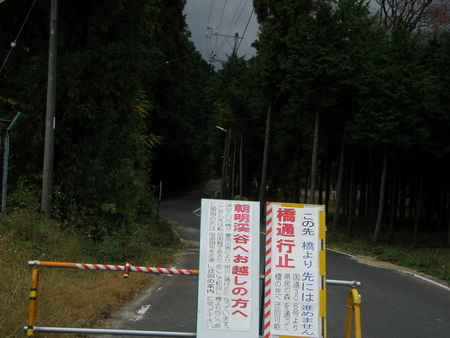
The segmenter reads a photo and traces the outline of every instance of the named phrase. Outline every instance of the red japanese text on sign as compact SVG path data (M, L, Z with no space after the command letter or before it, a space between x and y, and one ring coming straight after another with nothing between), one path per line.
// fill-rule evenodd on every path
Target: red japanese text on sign
M258 306L258 276L259 270L258 257L253 258L253 252L258 253L254 246L259 244L259 216L257 202L243 202L219 200L202 200L202 207L200 272L207 261L207 276L200 273L199 286L199 297L206 296L203 300L199 300L198 330L197 336L209 337L207 330L217 330L214 334L219 338L220 332L233 331L250 332L258 329L258 315L255 310Z
M269 237L267 251L271 256L266 265L266 271L270 271L270 275L265 278L271 281L270 287L271 291L266 293L265 326L265 337L291 336L306 337L321 337L320 301L323 278L319 273L319 256L322 246L319 236L319 216L320 208L269 203L270 208L267 233Z

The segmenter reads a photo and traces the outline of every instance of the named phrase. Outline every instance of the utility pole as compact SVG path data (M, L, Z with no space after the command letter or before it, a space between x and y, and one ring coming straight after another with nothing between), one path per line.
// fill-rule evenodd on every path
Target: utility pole
M229 131L219 126L215 127L226 133L226 137L225 141L224 150L223 161L222 174L219 199L224 199L225 195L226 180L227 160L227 155L228 157L227 151L228 149Z
M49 55L48 60L48 74L47 95L46 112L45 135L44 152L43 175L41 205L41 212L48 217L51 217L52 194L53 190L52 185L54 150L55 109L56 93L56 76L57 54L57 0L51 0L50 21Z
M233 53L237 53L238 42L239 38L239 35L236 31L234 38L234 40Z
M240 35L236 32L234 36L228 35L220 34L216 32L210 34L207 30L206 34L207 38L209 33L210 35L214 36L218 36L227 38L234 38L233 50L232 52L233 54L237 53L237 51L239 39L243 39L243 38L238 36ZM216 54L213 52L211 52L210 58L209 62L225 62L224 60L220 60L216 59L217 54Z

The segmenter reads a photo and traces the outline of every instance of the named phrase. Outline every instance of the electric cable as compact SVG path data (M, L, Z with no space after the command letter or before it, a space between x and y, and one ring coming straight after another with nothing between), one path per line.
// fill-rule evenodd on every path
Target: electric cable
M11 42L10 49L1 67L0 68L0 74L3 69L12 51L16 46L18 38L22 31L25 25L37 0L34 0L29 11L28 12L24 21L21 26L19 31L15 39Z
M243 9L240 9L242 2L242 0L241 0L234 13L233 17L230 22L230 26L225 35L222 43L218 49L218 52L220 52L227 42L230 46L230 47L234 48L229 42L228 38L235 38L232 32L234 28L239 20L248 2L248 0L246 2L242 8ZM241 12L239 14L236 19L236 16L239 11Z
M253 7L248 19L242 36L238 36L238 41L237 43L235 34L231 34L235 29L239 22L241 21L244 14L250 1L248 0L241 0L235 4L228 1L224 1L222 8L218 8L216 0L211 0L209 9L207 26L205 34L206 42L206 48L209 58L209 63L220 62L217 58L227 44L233 49L236 48L236 52L238 51L250 23L254 11ZM233 14L230 21L226 20L227 14L227 10L233 9ZM218 17L218 21L217 24L212 24L213 17ZM221 29L226 34L220 34ZM232 38L235 42L234 45L231 41ZM221 28L227 28L226 31ZM225 23L227 23L227 27L225 27Z
M254 12L254 8L253 8L248 20L242 36L241 40L240 40L236 50L236 54L242 42L248 27L252 16Z
M236 25L240 19L247 4L249 0L246 0L246 1L239 13L239 14L236 19L236 16L241 6L243 0L240 0L239 5L238 5L234 14L232 18L230 23L230 27L226 34L227 35L232 35L232 31L233 31Z
M156 65L159 66L160 66L171 63L175 61L177 61L184 58L191 56L197 53L198 52L193 52L193 53L183 56L167 61L166 61L162 63Z

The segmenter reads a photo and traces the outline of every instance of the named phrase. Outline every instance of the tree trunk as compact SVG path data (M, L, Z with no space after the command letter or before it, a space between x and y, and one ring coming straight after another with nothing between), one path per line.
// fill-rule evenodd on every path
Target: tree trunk
M324 182L325 181L324 178L325 170L323 165L321 165L320 173L319 178L319 187L318 200L318 204L322 205L323 203Z
M317 168L317 164L318 142L319 133L320 113L320 109L319 105L317 105L316 114L313 145L311 164L311 191L309 201L310 205L315 203L316 190Z
M372 223L375 219L376 214L375 212L376 206L375 185L376 187L375 180L374 168L373 161L373 155L371 150L369 148L369 170L368 185L369 183L368 190L368 199L367 203L368 211L368 217Z
M330 197L332 193L331 180L331 161L327 159L326 181L325 186L326 184L325 190L326 188L325 197L325 203L324 203L326 206L329 206L330 202ZM329 208L327 207L325 213L326 219L328 216L328 212Z
M450 206L448 209L448 224L447 222L448 228L448 245L450 248ZM447 198L449 196L450 188L450 184L448 181L447 183L446 194Z
M225 160L225 171L224 178L225 182L224 183L224 187L223 198L225 199L229 199L230 191L230 168L231 164L230 155L231 142L232 134L232 130L230 127L227 133L226 148L225 155L226 153Z
M367 209L368 181L368 173L367 166L365 163L363 172L361 173L360 192L358 212L358 217L360 220L365 218L367 214Z
M397 210L398 206L399 192L398 172L394 167L392 171L393 173L393 179L391 195L391 199L390 204L391 202L390 223L390 240L392 241L394 238L395 224L397 220Z
M260 204L261 220L265 220L265 203L266 205L265 195L267 180L268 165L269 151L270 140L271 124L272 115L273 103L274 102L270 101L268 106L266 122L265 138L263 154L263 160L261 178L259 198Z
M386 183L387 163L387 149L385 149L384 154L383 165L380 186L380 192L377 217L373 238L373 244L377 244L378 239L381 228L382 221L383 215L384 199L384 195Z
M418 197L418 185L417 183L420 179L420 177L417 177L416 172L411 172L411 177L413 180L411 184L409 200L408 212L407 219L407 229L410 230L414 228L413 225L415 207Z
M448 210L449 215L447 216L449 216L448 223L448 245L450 248L450 207Z
M220 190L220 198L223 199L225 198L226 183L227 165L227 159L228 155L227 153L228 147L228 143L230 130L226 130L226 134L223 159L222 172L222 176Z
M234 200L235 195L236 179L236 161L237 145L237 141L235 138L233 148L233 152L231 164L231 173L230 198L232 200Z
M298 151L296 151L293 156L294 156L293 160L292 169L292 176L291 185L292 189L289 195L289 201L293 203L298 203L300 202L301 192L300 193L301 185L301 179L299 174L300 170L300 155Z
M399 197L399 211L398 222L400 226L404 226L406 223L406 193L407 183L405 170L402 165L399 170L399 174L398 176L400 181L399 182L400 186Z
M349 198L349 209L347 221L347 231L349 235L351 235L353 226L353 220L355 212L356 198L356 194L355 173L355 158L354 151L353 149L351 158L350 177Z
M343 132L342 139L340 161L338 179L337 190L337 194L335 204L333 221L332 226L332 231L334 234L337 230L339 223L339 211L342 199L343 191L342 185L343 186L344 171L345 149L345 141L344 134Z
M420 179L418 195L416 206L416 211L414 227L414 244L418 244L419 225L422 212L423 198L424 176L424 164L422 164L420 172Z
M443 179L443 184L437 189L439 189L437 206L436 213L437 231L444 229L445 215L447 196L447 192L448 178L446 174L441 172L440 174Z

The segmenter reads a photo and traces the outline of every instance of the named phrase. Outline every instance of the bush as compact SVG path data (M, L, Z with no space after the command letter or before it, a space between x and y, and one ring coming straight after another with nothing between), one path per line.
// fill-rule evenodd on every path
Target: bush
M96 242L91 237L67 221L63 223L43 217L29 205L21 209L19 203L10 207L10 213L0 215L0 263L3 269L0 281L0 309L9 309L9 311L0 311L0 337L10 338L24 335L21 329L27 325L28 305L28 295L32 269L26 265L29 260L110 264L123 264L127 261L131 261L133 265L154 266L171 261L173 253L178 249L178 242L168 222L164 220L149 219L145 222L133 223L127 225ZM83 271L68 269L40 268L38 326L77 327L91 327L108 316L133 297L143 288L150 285L153 279L149 274L135 274L127 280L123 279L122 274L105 271ZM46 337L61 337L61 335L46 334Z

